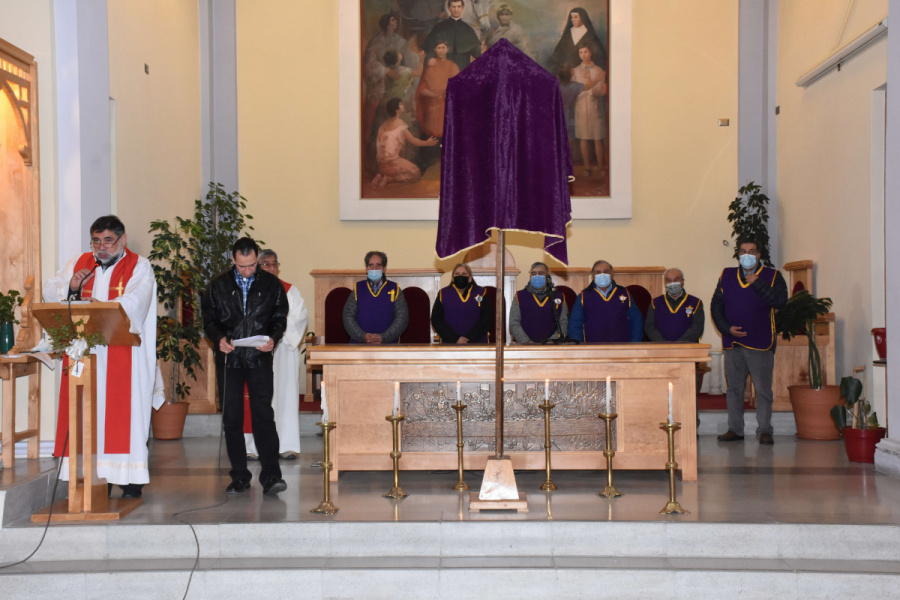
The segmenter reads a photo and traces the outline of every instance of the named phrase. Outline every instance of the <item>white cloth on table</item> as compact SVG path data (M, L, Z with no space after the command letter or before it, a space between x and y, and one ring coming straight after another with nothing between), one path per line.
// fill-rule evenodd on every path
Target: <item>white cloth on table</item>
M279 453L300 452L299 416L300 373L302 365L302 355L299 348L307 326L308 314L304 301L296 286L292 285L287 292L289 308L285 333L274 352L273 361L274 381L273 406L276 429L279 439ZM253 435L245 433L245 442L248 454L258 455Z
M138 257L137 265L121 296L112 300L121 304L130 321L129 331L140 336L142 345L132 347L131 410L131 423L121 425L130 428L130 454L104 454L106 422L105 418L108 348L102 345L91 349L97 363L97 475L113 484L149 484L147 440L149 436L151 410L156 372L156 282L150 261L143 257ZM65 302L68 296L69 284L74 272L76 257L43 285L43 298L45 302ZM107 302L114 265L110 265L105 269L96 268L92 297ZM60 479L68 480L68 459L64 458ZM58 392L54 402L58 407Z

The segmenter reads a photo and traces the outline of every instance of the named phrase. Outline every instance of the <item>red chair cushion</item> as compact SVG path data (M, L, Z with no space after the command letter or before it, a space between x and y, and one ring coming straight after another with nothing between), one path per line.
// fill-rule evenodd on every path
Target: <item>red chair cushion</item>
M567 306L569 312L571 312L573 306L577 298L577 293L568 286L556 286L556 289L562 293L566 302Z
M641 285L629 285L627 288L632 297L633 300L641 312L645 320L646 318L648 309L652 301L652 297L649 291ZM650 341L646 334L645 334L642 341Z
M325 342L329 344L343 344L350 343L351 339L344 328L342 317L344 307L349 296L352 292L347 288L341 287L333 290L326 296L325 303L325 333L324 331Z
M432 340L430 317L431 306L429 297L425 291L417 287L408 287L403 290L409 312L409 323L407 328L400 338L400 342L406 344L430 344Z

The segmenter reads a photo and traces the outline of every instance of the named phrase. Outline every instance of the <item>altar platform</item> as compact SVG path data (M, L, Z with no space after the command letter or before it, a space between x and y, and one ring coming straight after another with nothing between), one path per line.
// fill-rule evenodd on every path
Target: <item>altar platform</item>
M719 444L711 435L699 438L699 480L677 483L678 498L691 515L659 516L667 496L665 471L617 471L614 481L624 497L611 500L595 495L604 485L603 471L555 471L558 492L540 492L543 472L519 471L517 483L528 495L530 512L468 513L468 494L452 491L456 472L401 471L401 483L410 496L400 501L381 497L391 486L390 472L344 472L332 487L332 498L340 510L334 517L309 513L322 498L322 470L309 464L320 459L321 437L304 437L300 460L281 462L289 490L275 498L264 497L256 480L250 493L230 497L225 505L182 516L196 527L201 559L188 598L520 598L525 594L552 594L561 598L593 598L601 588L621 598L691 598L736 595L763 598L896 598L900 580L900 482L867 466L847 462L841 442L811 442L776 435L774 447L760 446L752 435L741 443ZM0 570L0 598L95 598L120 593L132 598L181 598L198 549L190 528L172 517L176 511L224 502L228 460L216 471L217 437L151 443L151 484L144 489L144 505L119 521L102 524L53 524L39 552L26 565ZM21 559L35 547L44 528L22 518L0 529L0 564ZM35 474L24 460L3 477L3 491L14 489L18 479L33 481ZM466 481L477 491L481 473L466 472Z

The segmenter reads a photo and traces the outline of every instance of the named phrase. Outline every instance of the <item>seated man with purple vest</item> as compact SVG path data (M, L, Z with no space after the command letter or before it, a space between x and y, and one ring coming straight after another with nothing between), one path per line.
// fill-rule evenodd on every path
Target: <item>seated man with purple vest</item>
M356 283L343 309L343 323L352 343L383 344L398 343L409 322L408 308L402 291L397 284L386 279L385 272L387 257L384 252L372 251L366 254L367 279Z
M614 268L608 261L599 260L591 267L592 282L577 297L569 319L570 338L589 343L612 343L639 342L643 340L644 330L643 316L627 289L614 281Z
M757 432L760 444L773 445L771 418L773 399L772 386L776 345L775 310L784 307L788 298L787 284L778 270L762 266L758 241L747 238L738 238L738 267L724 268L711 303L712 320L722 336L725 372L728 383L726 402L728 413L728 432L717 437L721 441L744 440L744 399L747 375L751 375L757 394Z
M491 333L494 326L494 310L487 298L485 288L475 285L470 267L466 264L457 264L453 271L453 283L441 290L434 304L431 316L432 326L439 336L442 344L489 344L492 338Z
M648 309L644 329L647 337L653 342L685 342L698 343L704 332L705 318L701 300L685 292L683 271L678 268L671 268L664 273L665 294L653 299Z
M521 344L540 343L550 339L559 339L561 329L562 337L566 337L568 329L568 308L562 292L553 289L547 265L541 262L537 262L531 265L529 282L524 289L517 292L509 313L509 328L515 343ZM550 302L551 291L553 298Z

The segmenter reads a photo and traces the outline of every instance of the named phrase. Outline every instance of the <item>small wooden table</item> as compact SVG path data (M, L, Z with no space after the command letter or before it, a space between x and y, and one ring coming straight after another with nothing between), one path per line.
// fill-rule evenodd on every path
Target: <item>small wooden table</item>
M0 379L2 379L2 447L2 458L6 468L14 467L15 460L15 443L27 439L27 459L39 459L40 441L41 387L40 378L41 361L30 355L21 355L14 357L0 356ZM18 377L29 377L28 416L28 424L27 429L17 432L15 428L16 418L16 391Z

